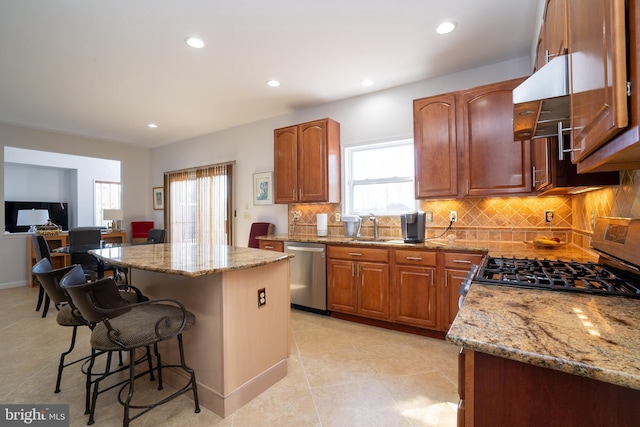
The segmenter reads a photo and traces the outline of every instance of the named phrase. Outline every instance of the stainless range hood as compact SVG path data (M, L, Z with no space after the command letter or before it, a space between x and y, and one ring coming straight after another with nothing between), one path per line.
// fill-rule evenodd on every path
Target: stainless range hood
M558 135L558 123L563 123L562 128L568 130L570 118L569 82L568 71L568 55L563 55L554 58L533 74L526 80L513 90L514 118L514 140L524 140L554 136Z

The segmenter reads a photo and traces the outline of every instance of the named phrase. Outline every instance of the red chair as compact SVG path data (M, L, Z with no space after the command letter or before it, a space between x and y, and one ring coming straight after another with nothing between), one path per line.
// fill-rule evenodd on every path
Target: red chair
M154 228L154 221L135 221L131 223L131 233L132 243L146 243L148 236L150 230Z
M251 225L249 240L248 245L249 248L259 248L259 242L257 237L267 235L273 234L275 228L274 224L266 222L256 222Z

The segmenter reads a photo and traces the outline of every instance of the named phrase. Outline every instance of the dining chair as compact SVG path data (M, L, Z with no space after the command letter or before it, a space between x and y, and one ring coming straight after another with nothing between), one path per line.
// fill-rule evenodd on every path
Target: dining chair
M147 243L152 244L165 243L166 235L166 230L164 229L150 229L147 238Z
M102 278L104 274L104 270L113 270L113 267L100 261L94 256L88 253L89 249L100 249L102 239L101 228L97 227L78 227L69 230L69 251L71 264L80 264L88 280L93 280Z
M248 242L248 248L259 248L259 243L257 237L267 235L273 234L275 228L274 224L266 222L256 222L252 224L250 230L250 234Z
M36 234L32 234L32 245L36 261L37 262L45 258L51 263L51 255L49 246L44 236ZM39 283L39 293L36 307L36 311L39 311L44 301L44 305L42 315L43 319L47 315L50 304L50 298L41 283Z
M86 375L91 376L96 355L100 352L128 351L129 355L129 378L123 381L118 393L118 402L124 406L123 426L127 427L130 422L154 408L170 401L189 391L193 393L196 414L200 412L195 371L186 365L182 337L182 333L195 325L195 316L185 308L183 304L177 300L165 298L152 300L131 304L121 298L117 285L113 278L109 277L92 282L87 282L81 267L76 265L60 282L61 287L67 291L83 317L95 325L91 334L91 359ZM162 368L181 368L186 374L187 384L170 395L150 404L132 403L135 387L135 380L148 372L136 373L135 351L144 348L148 349L153 345L158 381L158 390L163 390L162 375ZM158 348L158 342L177 338L180 363L163 365ZM94 424L96 404L101 381L111 374L108 370L103 375L93 381L93 385L88 424ZM141 409L136 415L131 415L131 409ZM122 396L126 390L126 398ZM149 371L154 371L150 365ZM109 386L105 391L115 386Z

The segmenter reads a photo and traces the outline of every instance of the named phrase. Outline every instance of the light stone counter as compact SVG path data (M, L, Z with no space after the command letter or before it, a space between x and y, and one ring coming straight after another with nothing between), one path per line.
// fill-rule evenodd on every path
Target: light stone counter
M222 245L206 245L166 243L162 244L121 246L89 251L101 259L118 266L178 275L193 277L227 271L246 269L277 262L292 256L292 255L248 248Z
M629 388L640 390L640 299L615 296L599 296L557 291L522 289L511 287L473 284L447 336L447 340L457 345L492 355L590 378Z
M257 237L258 239L286 241L313 242L331 244L340 244L375 247L426 249L431 250L438 249L454 251L469 251L486 252L493 257L544 258L550 259L573 260L581 262L592 261L597 261L598 256L593 252L572 244L567 244L552 248L540 248L524 242L504 241L482 241L457 239L451 244L445 239L427 239L424 243L410 244L397 239L385 239L373 240L365 238L357 239L336 236L324 237L318 237L314 235L273 235Z
M234 247L167 243L162 244L124 246L91 251L94 255L115 265L129 268L129 281L151 299L172 298L181 301L196 317L196 323L183 337L187 364L195 370L200 403L222 417L226 417L287 375L287 359L290 353L290 255L264 250ZM160 346L163 362L176 364L180 358L174 341L165 341ZM163 379L176 388L184 386L184 378L170 367L163 371Z

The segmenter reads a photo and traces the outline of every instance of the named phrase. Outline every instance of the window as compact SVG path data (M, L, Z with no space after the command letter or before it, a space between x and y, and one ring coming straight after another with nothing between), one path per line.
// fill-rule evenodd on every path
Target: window
M186 242L215 245L232 245L232 220L231 216L232 198L232 169L233 163L225 163L166 173L166 178L168 191L166 200L168 217L167 222L171 242Z
M345 148L345 213L363 215L371 213L382 215L391 215L414 210L416 206L414 184L414 149L412 140L398 141L354 146Z
M94 225L106 226L112 221L103 219L103 209L121 209L121 184L118 182L98 181L94 181Z

